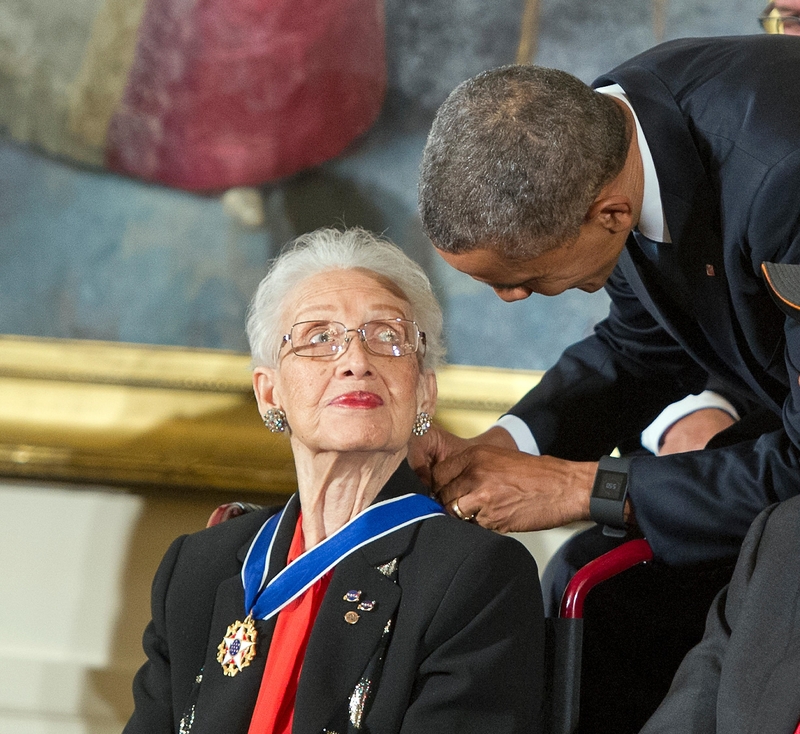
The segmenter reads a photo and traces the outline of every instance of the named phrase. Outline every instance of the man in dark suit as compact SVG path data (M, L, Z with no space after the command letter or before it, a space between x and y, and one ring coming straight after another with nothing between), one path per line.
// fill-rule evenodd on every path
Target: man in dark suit
M448 264L491 286L504 301L520 300L535 292L551 296L573 287L592 292L604 286L612 299L610 313L590 337L568 349L537 386L484 435L463 441L438 430L419 447L414 461L423 477L428 473L442 500L485 526L504 531L541 529L592 518L619 531L633 528L649 539L656 557L671 569L733 561L752 519L768 504L800 493L797 465L800 460L800 332L794 322L777 317L761 273L762 262L800 262L800 93L793 81L800 73L800 43L791 37L762 36L689 39L659 45L597 79L594 92L569 74L537 67L512 66L484 73L458 87L437 113L423 159L419 205L427 233ZM717 435L706 450L668 456L635 456L628 461L601 457L637 435L670 402L703 389L709 373L731 393L762 407L758 421L738 423Z

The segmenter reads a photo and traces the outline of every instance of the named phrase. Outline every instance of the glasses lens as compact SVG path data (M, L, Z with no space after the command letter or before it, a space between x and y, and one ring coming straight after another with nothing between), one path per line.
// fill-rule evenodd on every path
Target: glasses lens
M759 18L759 21L763 29L769 34L782 34L784 31L784 20L781 16L780 12L774 7L773 3L770 3Z
M344 325L337 322L314 321L296 323L292 328L290 337L294 353L303 356L325 356L337 353L342 349L346 332Z
M395 320L367 322L363 327L367 347L375 354L390 356L402 356L417 351L419 333L415 322L400 319Z

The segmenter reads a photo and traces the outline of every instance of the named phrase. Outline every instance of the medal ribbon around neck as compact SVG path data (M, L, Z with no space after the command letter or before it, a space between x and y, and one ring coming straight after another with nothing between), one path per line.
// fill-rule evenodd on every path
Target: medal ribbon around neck
M434 500L419 494L409 494L372 505L313 548L305 552L280 572L265 586L276 531L284 517L284 511L272 517L264 524L250 547L241 572L245 599L245 611L254 618L265 620L271 618L345 558L368 543L406 526L437 515L445 515L444 508Z

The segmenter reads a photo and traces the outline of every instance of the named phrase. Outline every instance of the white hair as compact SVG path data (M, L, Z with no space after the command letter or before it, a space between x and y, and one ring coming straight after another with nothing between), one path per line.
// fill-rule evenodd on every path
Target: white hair
M422 363L423 368L435 370L443 360L444 350L441 337L442 327L442 312L425 271L396 245L361 228L350 228L343 231L331 228L322 228L298 237L275 259L252 299L247 316L247 334L254 366L277 367L282 335L281 322L287 298L302 281L326 271L356 269L367 270L390 282L408 302L411 308L410 318L417 322L419 329L426 334L426 348Z

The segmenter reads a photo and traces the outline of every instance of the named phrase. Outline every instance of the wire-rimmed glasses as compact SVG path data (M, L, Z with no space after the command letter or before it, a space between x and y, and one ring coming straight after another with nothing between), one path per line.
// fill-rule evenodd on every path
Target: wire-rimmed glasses
M425 334L419 330L416 322L400 318L369 321L356 328L349 329L341 322L320 320L298 322L293 325L289 333L282 336L282 344L289 343L294 354L303 357L337 357L345 351L352 339L351 332L356 332L365 348L369 353L380 356L401 357L425 349Z
M789 34L795 34L800 35L800 16L794 15L782 15L779 9L775 7L774 3L770 2L758 18L761 27L769 34L785 34L788 28Z

